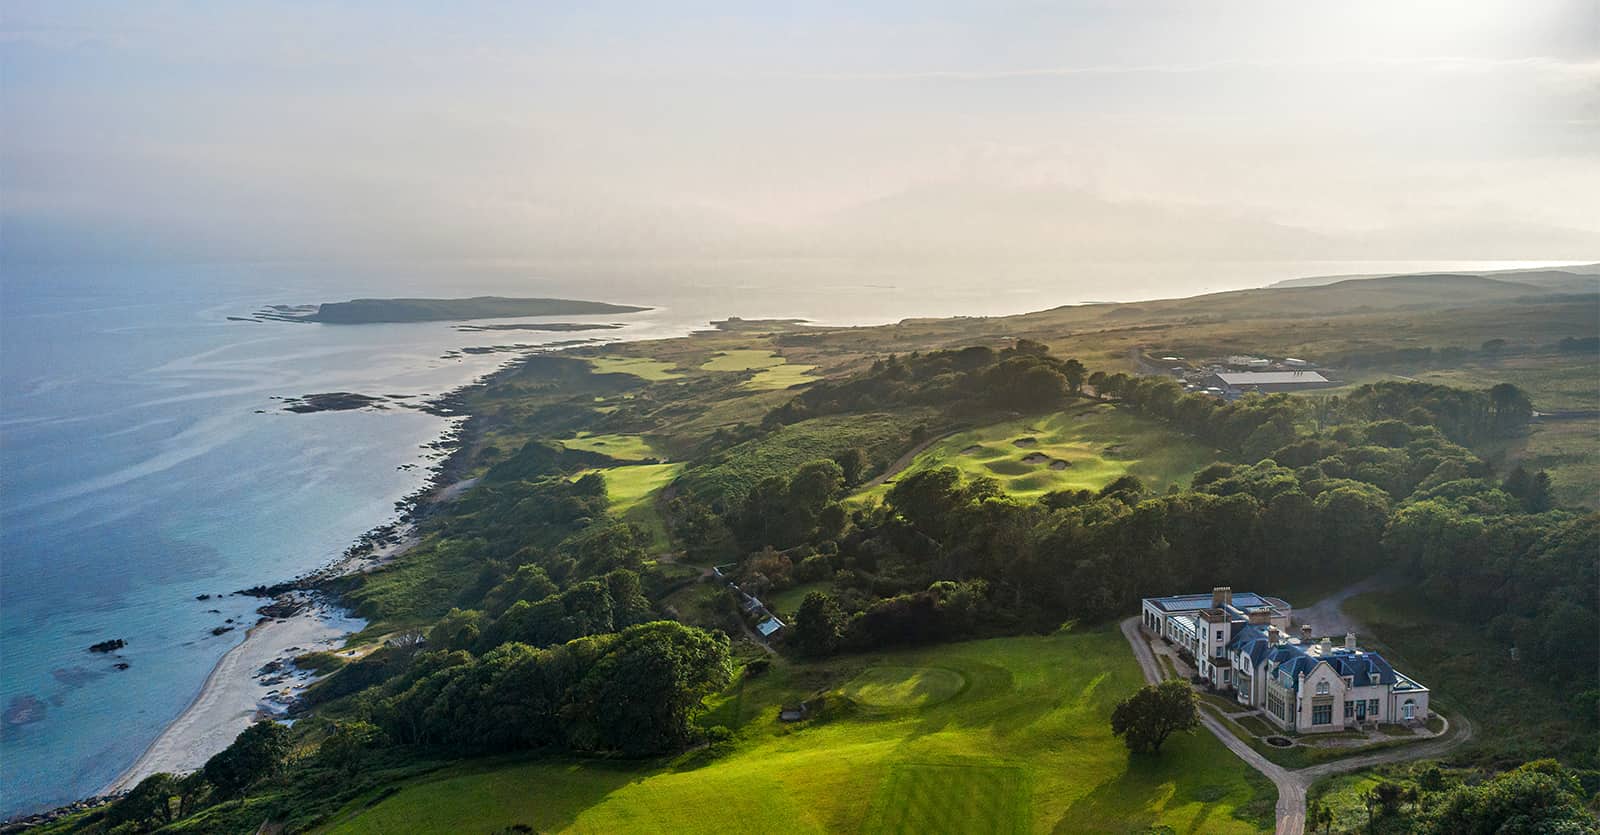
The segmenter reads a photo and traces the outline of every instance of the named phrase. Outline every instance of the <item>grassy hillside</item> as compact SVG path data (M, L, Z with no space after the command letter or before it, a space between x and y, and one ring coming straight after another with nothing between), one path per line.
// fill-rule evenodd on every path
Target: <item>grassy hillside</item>
M986 476L996 479L1008 493L1030 499L1058 489L1098 489L1126 474L1136 475L1158 492L1170 484L1185 483L1194 472L1216 460L1216 452L1171 430L1158 422L1106 404L1093 403L1076 406L1059 413L997 423L950 435L916 456L905 470L906 474L941 466L955 466L968 476ZM884 484L857 493L856 500L882 497L890 485Z
M654 549L663 550L669 545L669 539L665 523L656 506L656 499L660 492L677 477L684 465L680 463L632 465L597 469L605 480L612 513L622 520L638 525L651 535Z
M909 409L899 412L833 416L806 420L780 428L766 436L733 446L684 472L683 485L691 493L737 503L752 486L765 478L776 475L788 476L801 465L814 460L829 458L850 448L859 447L865 451L875 467L882 467L914 443L912 437L916 427L934 418L932 410Z
M342 835L412 831L490 831L521 823L540 831L603 832L1144 832L1164 826L1180 832L1257 832L1271 826L1272 788L1206 733L1174 737L1158 756L1130 756L1108 728L1111 705L1143 681L1119 633L1107 630L1084 634L1000 639L848 658L821 664L779 665L763 676L742 681L715 703L706 723L726 725L738 734L729 751L707 762L690 753L679 762L638 765L541 759L463 766L408 784L376 805L352 804L325 831ZM777 722L777 708L819 692L831 694L824 718L791 725Z

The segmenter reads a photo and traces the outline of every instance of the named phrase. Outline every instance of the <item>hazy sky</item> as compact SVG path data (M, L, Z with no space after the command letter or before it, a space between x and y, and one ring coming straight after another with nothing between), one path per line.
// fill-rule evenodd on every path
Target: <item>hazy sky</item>
M1600 257L1600 3L1595 0L1383 0L1379 2L854 2L491 3L3 2L0 29L0 243L9 258L353 257L380 258L840 255L1144 258L1434 258L1579 259Z

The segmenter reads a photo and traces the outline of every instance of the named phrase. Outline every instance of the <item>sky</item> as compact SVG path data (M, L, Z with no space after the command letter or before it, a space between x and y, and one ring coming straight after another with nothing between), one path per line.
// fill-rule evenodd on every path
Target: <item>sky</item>
M1338 3L1069 0L1062 2L540 2L0 2L0 251L7 260L286 258L363 259L769 257L1201 259L1592 259L1600 257L1600 3L1595 0L1353 0Z

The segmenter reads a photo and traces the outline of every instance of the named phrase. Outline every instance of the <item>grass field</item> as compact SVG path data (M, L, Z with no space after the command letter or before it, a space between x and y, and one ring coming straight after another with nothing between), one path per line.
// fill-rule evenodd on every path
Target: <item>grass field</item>
M584 358L593 366L596 373L605 374L628 374L652 382L681 378L683 375L672 370L676 367L673 363L647 358L608 356Z
M573 477L580 477L588 472L598 472L604 477L612 512L622 519L640 526L650 533L655 549L665 549L670 542L664 521L655 507L655 498L659 491L674 480L684 467L680 462L621 466L585 471Z
M1547 470L1551 476L1554 493L1561 504L1592 509L1600 508L1600 418L1580 418L1565 420L1548 420L1536 422L1525 436L1501 442L1483 450L1482 454L1503 472L1518 464L1532 471Z
M732 372L766 369L782 365L786 362L785 358L777 352L763 349L733 349L719 352L700 366L701 370L709 371Z
M623 461L639 461L651 459L661 459L666 457L654 448L648 440L639 435L603 434L595 434L585 431L577 433L575 437L558 441L565 448L599 453Z
M785 389L795 385L815 381L814 377L806 376L817 367L813 365L789 364L784 356L776 352L762 349L734 349L720 352L699 367L705 371L730 372L755 371L759 372L743 384L744 388L756 390L776 390Z
M668 763L639 764L532 759L460 766L414 782L369 807L370 798L353 802L326 831L344 835L424 831L487 832L520 823L541 831L613 833L652 832L1146 832L1163 826L1182 833L1257 832L1270 827L1274 795L1269 785L1206 733L1174 736L1157 756L1131 756L1108 730L1108 715L1114 703L1143 682L1119 632L988 640L800 665L780 663L763 676L743 681L715 700L706 724L725 724L737 734L732 750L714 759L691 754ZM820 692L831 694L822 718L787 726L776 721L777 708ZM893 710L856 708L847 694L895 701Z
M1164 490L1169 484L1186 482L1193 473L1217 459L1215 451L1177 434L1157 422L1100 403L1073 407L1063 412L990 425L948 436L918 455L905 470L906 474L946 465L955 466L968 476L994 477L1009 494L1030 498L1063 489L1099 489L1124 474L1134 474L1155 490ZM855 499L868 499L886 494L889 483L857 493Z
M786 389L797 385L814 382L817 378L808 375L816 367L811 365L785 364L765 369L743 384L744 388L756 390L777 390Z

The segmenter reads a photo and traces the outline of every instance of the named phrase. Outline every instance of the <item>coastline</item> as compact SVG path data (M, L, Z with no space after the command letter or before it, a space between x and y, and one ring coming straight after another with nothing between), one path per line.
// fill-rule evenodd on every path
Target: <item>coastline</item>
M300 692L323 676L296 668L293 657L312 651L332 651L355 658L361 651L343 648L345 640L366 625L321 591L327 582L383 567L419 544L416 521L430 506L455 499L476 483L476 479L459 479L462 454L469 446L473 417L462 408L464 393L516 368L522 359L551 349L522 352L493 371L434 399L429 406L454 419L430 448L449 451L435 465L426 486L397 502L398 520L376 526L326 566L289 581L238 592L268 598L258 622L247 630L244 640L219 659L192 700L127 768L94 795L105 799L125 793L151 774L163 772L182 774L200 769L210 757L224 749L249 725L259 720L287 718ZM300 608L291 614L276 617L271 610L285 606Z
M361 621L347 617L333 604L320 600L311 602L305 610L285 618L264 618L246 632L245 640L225 654L210 673L195 698L144 751L138 759L97 794L112 795L132 788L141 780L157 772L184 773L199 769L210 757L227 746L242 731L257 719L283 716L297 693L319 677L293 667L292 658L307 652L340 650L344 640Z

